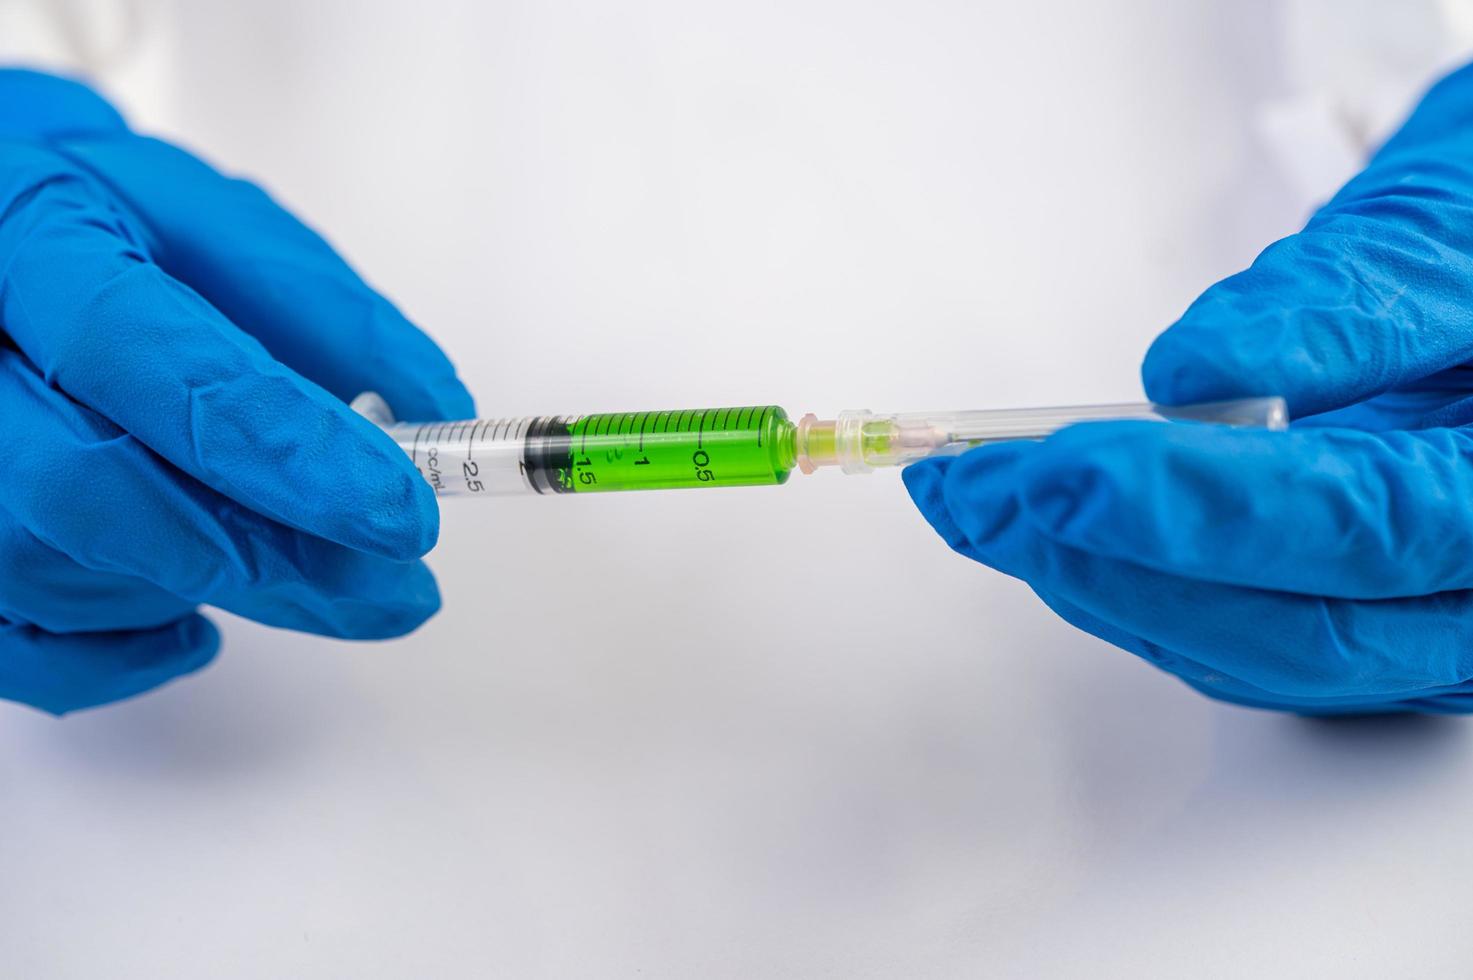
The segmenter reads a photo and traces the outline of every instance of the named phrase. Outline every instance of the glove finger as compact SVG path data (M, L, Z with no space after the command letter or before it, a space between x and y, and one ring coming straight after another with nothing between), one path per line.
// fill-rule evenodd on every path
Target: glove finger
M1452 71L1431 86L1410 118L1377 152L1374 160L1381 162L1405 153L1421 153L1424 147L1467 134L1473 125L1473 64Z
M20 148L7 152L0 179L0 324L47 380L124 428L164 458L232 499L290 525L359 550L398 559L414 558L430 549L438 532L438 512L433 494L406 457L383 432L329 394L270 357L262 346L146 258L135 229L102 201L95 185L46 153Z
M128 630L156 628L191 614L195 604L136 577L86 568L42 542L4 510L0 508L0 619L31 624L53 633L107 630Z
M1168 651L1095 616L1047 591L1033 586L1034 592L1054 613L1074 627L1134 654L1175 676L1189 687L1210 698L1242 706L1320 716L1411 711L1461 713L1473 710L1473 703L1458 708L1455 702L1465 698L1467 685L1461 685L1429 698L1419 696L1389 701L1382 695L1314 698L1288 698L1268 692Z
M436 611L440 602L434 580L422 563L389 561L293 530L232 502L165 463L133 437L46 385L16 352L0 349L0 441L8 450L4 484L5 509L36 538L89 569L141 578L192 603L210 603L263 623L327 635L362 639L398 635L413 629Z
M1357 429L1376 432L1397 429L1403 430L1460 426L1473 422L1473 371L1464 366L1457 366L1398 387L1381 395L1338 409L1294 420L1296 427L1329 427Z
M23 69L0 70L0 139L37 140L105 133L126 133L127 127L118 111L87 86L77 81Z
M958 459L948 472L948 500L975 523L962 529L970 536L981 513L1013 505L1039 532L1062 544L1192 579L1307 594L1351 598L1391 598L1473 587L1473 470L1473 433L1455 428L1373 434L1336 428L1275 432L1200 425L1126 422L1079 425L1014 451L1007 466L998 466L985 446Z
M228 179L188 153L154 139L99 139L69 141L57 149L96 175L132 209L146 227L152 253L161 267L193 288L234 323L254 336L279 360L347 402L363 390L378 390L401 418L414 420L465 419L474 416L474 403L441 349L376 291L369 287L323 239L278 205L258 187L246 181Z
M968 492L964 456L955 460L927 461L909 467L904 476L913 498L933 526L948 527L962 536L954 547L965 555L1015 577L1159 648L1274 695L1294 698L1369 697L1377 699L1454 687L1473 677L1473 593L1465 590L1389 601L1336 599L1197 581L1063 545L1043 534L1027 516L1016 495L981 501Z
M1147 393L1154 401L1175 404L1269 394L1283 395L1294 418L1351 404L1473 358L1473 166L1460 162L1467 154L1438 154L1434 145L1413 162L1404 153L1381 159L1355 178L1298 233L1269 246L1248 269L1209 288L1149 349L1142 370Z
M33 626L0 622L0 698L27 704L55 715L129 698L207 665L218 650L219 638L216 628L200 615L191 615L174 623L151 630L86 633L56 635Z

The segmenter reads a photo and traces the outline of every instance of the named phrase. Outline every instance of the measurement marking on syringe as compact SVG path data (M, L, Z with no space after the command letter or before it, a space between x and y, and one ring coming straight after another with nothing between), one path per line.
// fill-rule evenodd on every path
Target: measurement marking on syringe
M640 422L638 447L639 451L643 452L644 446L644 441L645 427L649 420L649 413L643 411L640 415Z
M697 446L698 450L703 449L704 423L705 422L706 410L702 409L699 414L698 439Z

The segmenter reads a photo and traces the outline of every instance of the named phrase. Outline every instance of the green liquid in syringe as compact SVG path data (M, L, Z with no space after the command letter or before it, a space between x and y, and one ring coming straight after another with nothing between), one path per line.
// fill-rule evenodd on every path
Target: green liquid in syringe
M784 484L795 465L794 424L777 405L649 412L592 414L570 419L550 420L546 453L534 454L528 463L556 473L549 490L578 493L646 489Z

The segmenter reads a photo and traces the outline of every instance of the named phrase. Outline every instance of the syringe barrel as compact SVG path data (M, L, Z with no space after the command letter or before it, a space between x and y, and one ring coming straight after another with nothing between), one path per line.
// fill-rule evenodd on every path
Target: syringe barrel
M626 490L782 484L793 469L793 425L779 406L758 406L420 423L393 423L385 405L361 398L353 404L393 438L439 495L578 494Z
M429 423L395 423L384 426L384 430L400 447L439 496L471 495L498 496L555 492L545 471L534 463L545 441L541 434L550 425L557 425L561 420L556 417L525 417Z

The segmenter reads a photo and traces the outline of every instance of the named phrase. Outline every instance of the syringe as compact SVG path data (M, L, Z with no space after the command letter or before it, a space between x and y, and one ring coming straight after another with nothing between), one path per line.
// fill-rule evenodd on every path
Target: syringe
M382 399L371 391L354 400L353 407L383 428L409 456L424 478L442 495L572 494L610 491L784 484L795 467L806 474L830 465L852 474L906 464L931 455L959 453L978 445L1007 440L1040 438L1076 422L1131 419L1191 421L1282 430L1288 424L1287 410L1282 398L1268 397L1176 407L1142 403L1094 406L925 413L876 414L866 410L840 412L835 419L821 420L809 413L795 423L776 405L412 423L397 423Z

